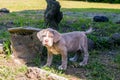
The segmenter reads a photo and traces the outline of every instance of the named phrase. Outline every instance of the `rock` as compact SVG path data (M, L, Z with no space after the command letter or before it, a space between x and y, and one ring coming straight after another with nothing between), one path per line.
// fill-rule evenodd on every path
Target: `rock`
M94 41L88 38L88 49L91 50L95 48L95 44Z
M13 49L11 49L13 53L14 56L19 59L23 61L24 61L24 63L28 64L34 61L35 58L39 56L41 57L42 49L43 47L41 43L37 37L36 35L39 30L40 32L40 29L36 28L29 27L25 28L17 27L19 28L9 28L8 31L9 31L11 35L10 34L11 38L11 48Z
M94 22L108 22L109 21L108 17L104 16L94 16L93 19Z
M54 0L46 0L47 4L47 7L44 14L44 18L46 26L52 27L53 28L58 29L58 25L62 19L63 17L63 15L61 11L60 10L61 7L58 1Z
M3 44L4 41L6 41L1 39L0 42L0 44Z
M86 25L84 23L81 27L81 29L84 29L82 30L86 29Z
M120 20L116 22L116 24L120 24Z
M117 44L120 45L120 33L114 33L109 39L109 43L113 44Z
M0 10L0 14L1 12L4 13L10 13L10 11L6 8L1 8Z
M69 80L67 78L59 76L55 74L49 72L36 67L29 67L27 71L28 72L24 74L28 77L26 78L29 78L29 80Z
M12 34L27 35L32 34L35 32L37 32L41 30L37 28L28 27L22 28L24 27L19 27L17 28L8 28L8 31Z
M3 44L0 43L0 54L3 53L4 53L4 48Z
M71 19L73 20L68 20L67 19L66 24L71 25L79 20L75 19Z

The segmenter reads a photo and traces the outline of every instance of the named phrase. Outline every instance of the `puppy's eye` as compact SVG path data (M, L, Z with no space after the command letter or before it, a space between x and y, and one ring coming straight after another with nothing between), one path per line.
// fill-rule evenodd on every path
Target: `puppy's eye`
M50 35L49 37L52 38L54 37Z
M46 35L42 35L42 37L46 37Z

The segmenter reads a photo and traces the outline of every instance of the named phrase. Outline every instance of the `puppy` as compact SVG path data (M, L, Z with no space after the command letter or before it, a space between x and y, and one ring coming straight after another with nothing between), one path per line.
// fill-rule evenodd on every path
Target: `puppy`
M88 58L89 56L88 51L88 47L87 38L86 34L88 34L92 32L92 28L91 28L88 30L84 32L85 31L77 31L66 33L61 34L55 30L50 28L46 28L48 29L44 29L38 32L37 35L38 39L42 42L43 46L45 46L47 48L48 52L47 58L47 62L45 66L50 66L52 62L53 54L58 55L56 54L61 54L62 58L62 64L57 68L63 70L67 69L67 53L72 52L76 52L75 56L72 58L70 58L70 61L76 61L78 58L78 54L81 54L78 52L83 52L84 54L83 61L78 64L81 66L83 66L87 64L88 62Z

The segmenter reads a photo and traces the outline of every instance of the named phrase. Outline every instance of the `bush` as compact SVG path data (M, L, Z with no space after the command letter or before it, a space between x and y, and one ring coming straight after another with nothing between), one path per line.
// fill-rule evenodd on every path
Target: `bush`
M120 3L120 0L73 0L74 1L83 1L94 2L98 2L111 3ZM72 1L72 0L71 0L71 1Z
M3 44L4 45L4 49L5 53L9 56L11 54L11 50L10 45L11 45L10 40L6 40Z

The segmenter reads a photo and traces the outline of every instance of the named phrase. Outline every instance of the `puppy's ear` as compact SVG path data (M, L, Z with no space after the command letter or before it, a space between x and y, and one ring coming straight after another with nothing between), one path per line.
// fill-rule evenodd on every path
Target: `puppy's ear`
M42 36L44 32L44 29L42 30L38 32L37 31L37 36L40 41L44 40L43 39Z
M53 41L56 43L57 42L61 39L61 34L55 30L53 31L54 37Z

